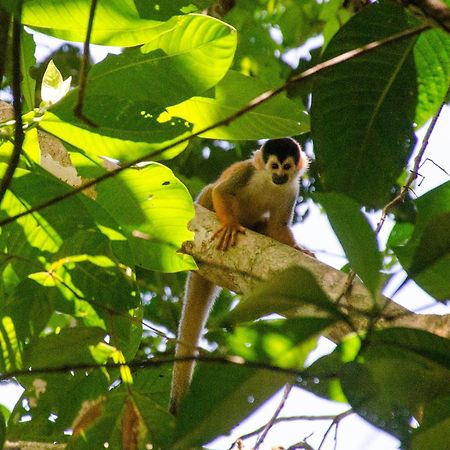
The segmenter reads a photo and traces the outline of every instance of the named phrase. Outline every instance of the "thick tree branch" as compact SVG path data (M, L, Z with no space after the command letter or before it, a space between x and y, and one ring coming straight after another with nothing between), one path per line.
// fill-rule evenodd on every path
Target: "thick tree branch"
M189 227L195 232L195 240L184 244L184 251L194 257L199 267L199 274L220 286L236 292L245 294L251 292L258 282L273 277L274 273L295 265L306 269L314 275L323 289L331 299L338 299L347 281L347 274L333 268L292 248L259 234L249 231L244 235L240 235L238 245L224 252L218 250L211 243L212 234L220 225L214 213L196 205L196 216ZM382 317L377 322L377 327L389 327L400 326L422 329L450 339L450 315L415 314L386 297L381 297L378 302L383 312ZM352 288L348 295L340 300L339 306L350 315L357 329L366 330L374 309L373 299L361 282L355 280ZM335 341L350 331L346 324L337 324L329 330L328 335ZM297 312L307 314L313 312L311 307L301 305Z
M403 4L410 7L414 11L418 12L433 23L444 30L448 33L450 33L450 9L444 1L440 0L400 0Z

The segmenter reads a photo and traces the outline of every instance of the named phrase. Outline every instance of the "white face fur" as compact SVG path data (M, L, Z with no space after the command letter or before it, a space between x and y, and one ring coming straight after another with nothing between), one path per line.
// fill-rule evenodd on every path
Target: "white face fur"
M300 160L296 165L293 156L288 156L281 163L276 155L270 154L266 163L264 163L262 149L258 149L254 154L254 163L257 169L264 170L269 174L270 174L273 182L278 185L282 185L297 178L307 170L309 163L308 159L302 150L300 150Z

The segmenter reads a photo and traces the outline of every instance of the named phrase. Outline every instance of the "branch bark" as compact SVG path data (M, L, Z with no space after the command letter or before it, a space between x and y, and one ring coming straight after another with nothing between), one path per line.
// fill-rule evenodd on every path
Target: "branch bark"
M222 287L244 295L252 291L257 284L274 276L274 273L295 265L306 269L315 276L324 291L335 301L341 297L347 282L347 274L263 235L248 230L245 235L240 235L238 245L224 252L218 250L211 243L212 235L219 225L215 214L196 204L196 215L189 228L196 233L194 240L185 243L182 251L193 256L197 263L202 276ZM377 322L377 327L406 327L422 329L443 337L450 338L450 315L416 314L382 295L378 301L384 312ZM373 299L362 283L355 279L349 293L339 301L339 307L351 316L357 330L367 329L373 310ZM340 323L332 327L327 333L332 340L338 340L350 331L347 325ZM308 314L312 312L310 307L302 306L295 313Z
M401 0L401 3L406 6L410 6L413 11L419 11L424 17L432 22L436 26L440 27L448 33L450 33L450 8L444 1L440 0Z

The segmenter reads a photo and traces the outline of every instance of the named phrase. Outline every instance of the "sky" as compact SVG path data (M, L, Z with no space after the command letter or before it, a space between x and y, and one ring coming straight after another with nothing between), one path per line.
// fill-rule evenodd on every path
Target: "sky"
M419 196L437 186L450 180L449 176L440 169L434 163L450 171L450 107L445 107L430 139L420 173L423 177L421 185L414 188L415 195ZM330 226L326 217L316 206L312 205L310 214L305 222L294 226L294 231L299 242L315 252L318 259L336 268L342 267L346 261L343 251ZM330 433L321 450L394 450L399 448L398 441L389 435L374 428L354 414L344 419L339 426L337 445L334 439L334 431ZM269 433L260 450L264 450L281 445L287 447L308 437L307 442L315 448L318 447L330 422L306 421L278 425ZM301 415L326 415L340 413L347 410L348 406L320 399L305 391L294 388L289 397L280 416ZM259 427L269 420L281 400L280 391L268 401L228 436L215 440L207 447L213 450L222 450L230 448L231 443L240 436ZM395 301L412 310L419 310L423 313L432 313L441 314L450 313L450 307L436 304L429 296L412 282L410 282L396 294ZM10 384L0 384L0 402L10 409L14 406L21 394L21 388ZM36 35L36 41L38 45L36 55L38 61L43 59L62 42L42 35ZM334 350L334 344L322 337L314 355L315 359ZM105 55L105 47L92 46L91 53L97 61ZM387 221L380 237L381 243L385 240L393 224ZM379 218L379 213L368 216L373 228ZM427 126L417 132L419 147ZM402 281L402 274L394 279L394 286ZM251 449L252 440L245 444ZM107 49L112 52L118 49ZM386 295L391 295L387 290Z

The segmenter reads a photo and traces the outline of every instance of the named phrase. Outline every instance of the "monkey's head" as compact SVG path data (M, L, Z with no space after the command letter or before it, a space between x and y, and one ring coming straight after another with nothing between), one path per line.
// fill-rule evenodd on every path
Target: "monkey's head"
M282 185L290 181L299 177L308 167L308 159L297 142L291 138L281 138L277 139L271 139L265 142L259 150L255 154L255 164L258 169L267 170L271 175L272 182L278 185Z

